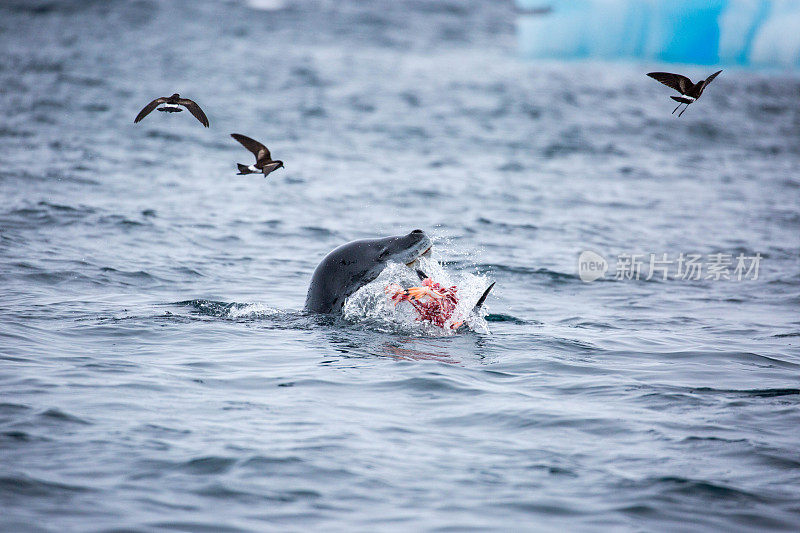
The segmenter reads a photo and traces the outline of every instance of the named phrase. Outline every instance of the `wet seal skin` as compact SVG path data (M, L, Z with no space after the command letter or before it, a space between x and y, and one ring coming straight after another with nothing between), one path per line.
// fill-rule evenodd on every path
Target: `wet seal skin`
M312 313L340 313L345 300L359 289L377 278L389 262L394 262L410 264L429 251L432 245L428 236L422 230L416 229L407 235L373 239L358 240L339 246L326 256L314 271L309 288L305 305L305 310Z

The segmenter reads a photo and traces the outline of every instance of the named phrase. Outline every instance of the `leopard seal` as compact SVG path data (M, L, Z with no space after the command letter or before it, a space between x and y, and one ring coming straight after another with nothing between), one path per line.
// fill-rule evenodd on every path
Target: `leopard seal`
M308 290L305 306L306 312L326 314L340 313L345 300L359 289L377 278L387 265L392 262L411 264L431 249L432 241L422 230L416 229L405 235L371 239L357 240L341 245L329 253L315 269Z

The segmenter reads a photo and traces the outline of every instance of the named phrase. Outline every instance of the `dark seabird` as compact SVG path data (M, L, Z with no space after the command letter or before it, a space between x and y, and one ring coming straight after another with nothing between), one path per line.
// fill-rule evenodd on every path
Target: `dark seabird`
M256 164L248 166L237 163L239 171L237 175L241 175L253 173L263 173L265 177L273 171L284 166L283 162L279 160L272 160L270 152L267 147L255 140L240 134L234 133L230 135L248 150L253 153L256 158Z
M687 77L677 74L662 72L653 72L646 75L679 92L683 96L671 96L671 98L679 103L673 112L673 115L683 103L687 106L680 112L679 117L684 113L688 106L697 100L702 94L705 88L722 70L716 72L704 80L694 83Z
M173 113L182 111L181 106L186 107L194 117L198 119L205 127L209 127L209 122L205 114L202 110L193 100L182 98L176 93L169 97L161 97L155 99L145 106L135 118L134 123L138 123L156 108L163 103L163 107L158 108L159 111Z

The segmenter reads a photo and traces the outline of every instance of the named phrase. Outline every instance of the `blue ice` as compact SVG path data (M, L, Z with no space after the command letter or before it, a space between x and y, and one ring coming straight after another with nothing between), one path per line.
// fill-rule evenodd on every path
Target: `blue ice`
M637 58L670 62L791 67L800 66L800 1L796 0L516 0L522 11L517 24L522 55L533 58L597 58L604 59ZM525 12L547 7L544 14L527 14Z

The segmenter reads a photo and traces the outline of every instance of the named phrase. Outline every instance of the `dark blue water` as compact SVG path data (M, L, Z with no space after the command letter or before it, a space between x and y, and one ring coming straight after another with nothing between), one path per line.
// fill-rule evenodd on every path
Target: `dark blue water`
M800 81L795 75L726 70L680 120L672 116L668 90L642 74L664 65L523 62L516 57L513 6L504 2L291 1L276 10L257 10L242 2L21 2L0 5L0 529L5 531L612 530L800 530ZM301 313L310 274L327 251L351 239L406 233L419 226L434 238L436 256L454 278L480 274L498 283L487 303L487 330L448 335L367 320L326 320ZM577 256L586 249L605 254L726 254L762 257L758 280L615 280L613 263L605 280L586 284L578 278ZM251 156L227 135L235 131L263 140L286 165L267 179L235 175L235 162L251 164ZM154 113L135 126L132 118L150 98L177 92L199 101L212 121L208 131L187 114ZM694 78L712 72L683 67Z

